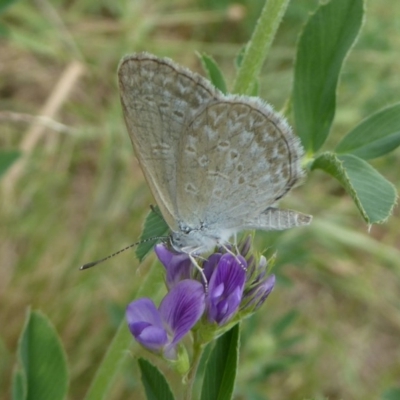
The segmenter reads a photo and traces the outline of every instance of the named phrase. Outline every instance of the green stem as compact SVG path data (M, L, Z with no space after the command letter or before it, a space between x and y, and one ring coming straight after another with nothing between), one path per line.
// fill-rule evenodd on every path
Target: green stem
M195 336L193 348L193 356L191 366L189 371L186 377L186 383L184 395L183 400L191 400L192 398L194 384L198 368L200 362L204 347L204 345L198 343Z
M107 350L84 399L85 400L99 400L109 398L108 394L117 376L123 361L127 358L129 347L133 339L129 331L125 318L123 318L113 339ZM161 268L154 263L151 268L139 290L137 296L143 297L153 292L153 298L160 292L160 288L163 283L163 272Z
M132 337L128 329L124 318L121 323L116 334L113 339L99 367L88 391L84 399L87 400L97 400L107 398L107 394L111 388L115 378L123 361L128 353L127 350L132 341Z
M250 94L256 80L259 75L264 61L267 55L274 37L290 0L267 0L264 6L250 41L246 47L242 62L237 75L233 90L234 93L246 94Z

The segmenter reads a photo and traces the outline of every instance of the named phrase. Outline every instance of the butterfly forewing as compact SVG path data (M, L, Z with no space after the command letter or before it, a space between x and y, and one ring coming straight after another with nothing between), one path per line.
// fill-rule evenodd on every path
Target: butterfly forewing
M209 101L219 96L219 92L210 85L207 80L177 65L166 59L161 59L146 53L141 53L125 57L121 62L118 73L121 99L127 128L144 175L167 223L173 230L177 229L176 191L177 185L177 163L179 142L184 134L185 126L202 107Z

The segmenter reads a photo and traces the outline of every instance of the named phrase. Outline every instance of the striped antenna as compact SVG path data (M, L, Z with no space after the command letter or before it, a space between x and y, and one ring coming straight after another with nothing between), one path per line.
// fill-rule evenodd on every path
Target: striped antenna
M93 267L117 255L131 248L144 243L151 241L168 239L168 237L167 236L163 236L161 237L152 237L132 244L108 256L104 258L82 265L79 269L81 270L85 270Z

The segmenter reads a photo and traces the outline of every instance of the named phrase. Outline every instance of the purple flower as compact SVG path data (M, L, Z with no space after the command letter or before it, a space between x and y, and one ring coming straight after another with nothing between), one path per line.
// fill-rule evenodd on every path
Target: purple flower
M157 244L155 247L155 252L160 261L166 269L166 283L169 290L176 286L177 283L185 279L190 279L192 270L191 261L189 256L185 253L176 253L170 250L163 244Z
M244 310L254 312L262 305L273 289L276 282L275 275L267 275L267 269L268 263L265 257L261 256L257 267L254 261L248 270L247 283L241 306L241 310Z
M257 284L247 293L245 297L249 298L249 302L246 304L245 308L251 307L253 312L255 311L262 305L273 289L275 284L276 278L275 280L275 275L270 275L261 281Z
M166 270L166 283L169 291L157 308L151 299L145 298L134 301L128 306L126 314L130 331L138 342L146 348L167 358L176 361L182 359L181 346L178 353L178 343L194 326L200 319L206 309L202 322L197 328L203 344L217 336L235 316L241 318L257 310L263 303L273 289L276 277L267 275L268 263L264 256L259 259L252 251L251 235L234 247L239 251L238 255L233 254L227 249L212 254L205 260L200 258L196 259L204 274L198 273L189 255L171 250L164 244L160 244L155 247L155 252Z
M241 303L246 276L247 263L243 257L239 256L235 256L227 252L219 258L209 281L207 297L206 296L208 321L215 322L220 325L224 324L231 319ZM217 260L213 260L213 265Z
M207 280L207 282L210 282L211 277L217 266L222 256L222 253L214 253L206 260L204 261L203 266L203 271L204 275Z
M164 328L163 322L160 313L151 299L147 298L142 298L129 304L126 311L126 317L130 331L137 341L150 350L157 351L164 347L168 341L168 337L167 332Z
M151 351L161 353L168 359L176 359L176 346L181 339L185 336L201 317L205 308L205 295L203 285L199 282L192 280L183 280L175 285L163 299L158 310L151 299L145 298L134 301L128 305L126 312L126 316L129 328L132 334L139 343Z

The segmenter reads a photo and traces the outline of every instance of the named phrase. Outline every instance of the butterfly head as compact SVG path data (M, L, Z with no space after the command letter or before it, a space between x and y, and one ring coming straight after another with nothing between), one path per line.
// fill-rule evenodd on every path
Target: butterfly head
M228 243L228 240L232 233L227 231L223 234L219 231L210 230L205 225L198 228L192 228L188 226L182 226L181 224L179 230L171 233L170 238L170 243L173 249L181 253L194 254L201 254L212 250L217 246Z

